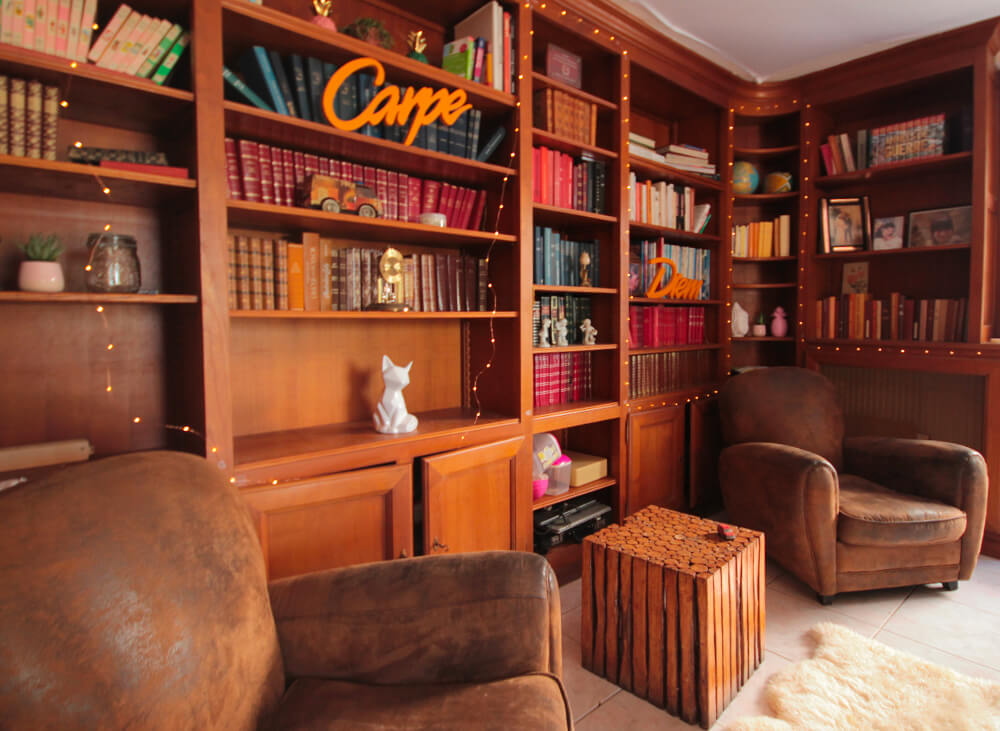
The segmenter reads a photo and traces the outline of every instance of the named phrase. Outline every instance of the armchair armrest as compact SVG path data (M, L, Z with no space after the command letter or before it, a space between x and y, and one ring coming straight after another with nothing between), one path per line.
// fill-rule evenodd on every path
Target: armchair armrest
M482 552L389 561L324 571L272 582L269 587L286 673L290 678L307 676L381 684L479 682L537 672L561 675L561 621L558 586L546 559L538 555L519 552Z
M725 506L731 520L738 524L766 532L767 555L807 583L821 595L836 594L836 525L838 510L838 480L836 471L829 461L818 455L799 448L768 442L748 442L727 447L720 455L720 478Z
M936 500L957 507L966 513L967 527L962 539L960 579L970 578L978 557L984 531L988 485L988 475L985 460L977 451L962 445L939 441L876 437L852 437L844 440L845 473L855 474L899 492Z

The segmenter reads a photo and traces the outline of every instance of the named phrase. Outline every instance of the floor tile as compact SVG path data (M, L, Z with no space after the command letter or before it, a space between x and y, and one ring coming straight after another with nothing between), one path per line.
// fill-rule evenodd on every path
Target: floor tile
M584 669L581 664L581 651L579 643L564 636L563 643L563 679L574 720L580 719L621 690L619 687Z
M577 731L637 731L651 729L658 731L694 731L700 727L690 725L659 708L623 690L583 718L576 726Z
M993 669L940 650L918 641L897 634L888 630L881 630L874 639L886 645L954 670L968 676L980 678L1000 683L1000 670Z
M995 631L999 623L996 615L952 600L946 596L951 593L941 590L923 589L912 594L885 625L884 629L974 662L996 669L1000 669L1000 632Z
M563 637L570 639L578 643L582 642L580 629L581 625L581 607L576 608L563 614L562 619L562 627Z
M778 579L779 577L787 575L786 570L772 560L767 559L765 569L766 583L769 584Z
M1000 625L1000 568L988 564L977 567L969 581L959 581L957 591L944 591L940 584L921 587L916 591L921 595L931 594L972 607L996 616L995 621Z
M729 724L738 719L748 716L770 715L769 707L764 698L764 689L768 681L773 674L785 668L790 667L793 663L773 653L765 653L764 660L716 722L712 727L712 731L723 729Z
M560 601L562 613L565 613L579 607L581 603L581 580L578 579L560 587Z
M836 595L831 606L835 611L880 627L901 605L913 590L912 586L899 588L856 592L847 592ZM805 599L818 604L815 591L806 584L790 574L786 573L773 581L768 581L768 588Z

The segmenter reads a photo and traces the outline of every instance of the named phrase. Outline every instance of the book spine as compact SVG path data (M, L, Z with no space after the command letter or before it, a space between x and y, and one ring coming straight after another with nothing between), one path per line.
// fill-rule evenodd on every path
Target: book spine
M230 311L239 309L238 288L238 257L236 241L236 237L231 234L227 234L228 264L227 270L228 294L228 307Z
M8 77L4 75L0 75L0 154L9 154L10 147L9 134L9 81Z
M296 109L300 118L308 120L312 119L312 112L307 84L306 72L302 57L298 54L291 54L289 58L289 70L291 77L291 85L293 86L295 95Z
M256 142L245 140L239 140L238 144L241 174L242 188L244 199L250 202L261 202L262 198L261 194L260 173L258 162L259 156Z
M288 242L282 239L273 242L274 248L275 283L276 309L284 311L289 310L288 254Z
M319 285L320 267L320 253L319 234L311 232L305 232L302 236L303 255L304 305L306 311L318 311L320 307L320 289Z
M257 143L258 157L258 168L260 180L260 202L267 204L274 204L274 184L271 151L269 146L262 143Z
M23 0L23 27L21 45L24 48L33 50L35 41L35 30L36 0Z
M137 23L132 24L126 35L123 28L121 41L114 54L108 61L108 67L115 70L122 71L131 63L135 48L148 33L154 19L150 15L140 14ZM82 15L82 0L74 0L73 14L71 14L71 31L69 41L69 49L75 49L79 42L79 18L76 14L77 10L77 4L80 4L80 14ZM73 30L74 23L77 27L75 38ZM130 25L130 20L126 22L126 27Z
M237 76L229 69L224 66L223 71L224 80L228 83L248 101L255 106L266 111L274 111L269 105Z
M285 200L287 205L295 206L298 202L296 198L296 189L294 165L294 155L292 150L288 149L282 149L283 171L285 191Z
M175 68L177 63L190 41L190 33L184 31L174 44L150 79L158 85L164 85Z
M226 136L224 143L227 169L227 180L229 197L234 200L240 200L244 199L242 187L238 153L235 139Z
M291 201L286 199L285 195L286 191L284 181L284 164L282 152L278 147L269 147L272 163L273 197L276 205L294 205Z
M39 52L45 52L48 36L49 25L48 20L48 12L49 0L36 0L35 10L34 33L34 40L33 49Z
M182 30L180 24L173 24L156 45L152 47L148 55L144 60L135 74L143 78L149 78L153 72L158 66L167 53L181 36Z
M127 16L96 61L98 66L109 69L114 69L119 50L129 35L142 18L142 14L136 11L132 11ZM75 44L78 40L78 25L74 27L73 13L77 13L78 20L80 11L77 10L77 4L81 0L73 0L68 28L67 55L70 49L75 48Z
M244 310L252 310L251 264L250 244L247 236L236 236L237 260L237 298L238 302L237 309Z
M319 282L318 307L319 311L331 311L333 307L333 275L334 243L332 238L320 238L318 256L318 276Z
M9 103L9 140L10 154L16 156L26 156L26 123L27 111L26 107L27 85L24 79L11 78L10 82Z
M122 54L122 59L118 65L118 70L128 74L134 75L144 59L148 54L154 41L159 41L160 35L161 22L158 18L148 17L148 23L144 19L145 27L140 29L131 44Z
M80 62L86 62L89 49L93 40L93 27L96 16L97 4L97 0L85 0L80 21L78 40L75 51L71 53L69 47L67 50L67 57L71 57Z
M41 158L48 160L56 161L57 153L57 138L59 103L59 88L55 86L45 86L42 93Z

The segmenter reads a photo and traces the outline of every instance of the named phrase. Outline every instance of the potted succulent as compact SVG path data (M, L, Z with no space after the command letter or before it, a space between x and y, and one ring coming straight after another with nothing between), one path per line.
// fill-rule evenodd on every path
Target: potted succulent
M376 46L391 50L393 46L393 40L390 34L379 20L369 17L360 17L343 29L344 33Z
M18 279L18 286L22 291L41 292L61 292L65 286L63 271L58 259L63 250L57 236L53 234L46 236L39 234L32 234L26 243L19 246L27 259L20 264Z
M767 335L767 329L763 312L760 312L752 328L752 336L757 337L762 337Z

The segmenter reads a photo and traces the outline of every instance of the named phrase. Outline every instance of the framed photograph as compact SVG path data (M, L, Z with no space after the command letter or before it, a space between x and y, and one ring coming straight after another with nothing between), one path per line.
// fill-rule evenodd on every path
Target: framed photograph
M953 245L969 245L971 241L971 206L960 206L956 207L924 210L910 212L907 242L907 247L923 247Z
M872 250L886 250L899 249L904 246L903 236L905 228L905 216L885 217L875 218L872 231Z
M821 253L829 253L862 251L868 248L871 226L868 196L862 197L838 198L824 198L821 202Z

